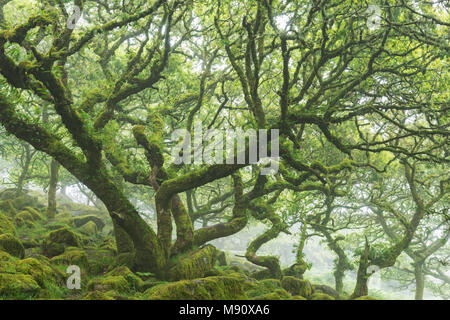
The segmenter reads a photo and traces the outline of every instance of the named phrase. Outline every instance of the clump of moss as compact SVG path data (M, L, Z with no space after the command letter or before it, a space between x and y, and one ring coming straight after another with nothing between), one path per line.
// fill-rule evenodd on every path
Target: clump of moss
M89 270L91 274L99 274L103 273L109 269L114 264L116 260L115 253L105 249L99 248L92 249L85 249L85 251L88 256Z
M73 218L72 221L75 227L81 227L87 224L88 223L94 223L96 227L96 231L97 230L101 231L105 226L105 224L102 219L96 216L91 214L92 215L88 215L78 216Z
M282 289L280 280L276 279L266 279L258 281L257 281L254 287L250 290L246 291L246 293L249 298L253 298L259 296L260 296L271 293L277 290L278 289Z
M288 300L292 298L292 297L286 290L282 289L276 289L276 290L270 293L262 294L264 295L257 296L252 299L256 300Z
M46 255L50 256L54 256L59 255L63 253L67 247L81 247L81 240L80 236L75 233L68 228L64 227L59 229L58 229L51 232L45 237L43 245L43 249Z
M308 300L306 298L298 295L292 296L292 299L290 300Z
M0 234L10 234L15 235L16 233L16 229L13 223L9 220L7 216L1 212L0 213Z
M212 277L190 280L184 280L155 286L147 290L143 295L144 299L155 300L223 300L228 299L232 300L237 299L247 299L240 279L234 277L229 276L225 277Z
M26 207L36 207L37 205L37 198L31 196L26 194L23 195L10 200L15 209L18 210L22 210Z
M80 232L88 236L95 235L96 235L98 231L97 230L97 226L94 222L90 221L88 222L79 228L78 229Z
M116 300L111 296L111 292L107 292L107 293L100 291L92 291L94 292L89 292L85 297L84 295L83 300Z
M90 291L101 291L106 292L112 290L116 291L119 293L130 293L131 289L126 279L122 276L106 276L108 277L96 278L89 281L87 288Z
M31 258L24 259L16 262L16 271L19 273L31 276L36 283L43 288L47 288L50 286L61 286L63 283L65 278L65 274L60 270L50 264L50 262L44 257L39 258L41 259Z
M2 250L16 257L23 258L25 255L25 249L20 240L13 236L12 234L8 233L9 234L4 234L0 235L0 250Z
M120 266L105 274L108 276L123 276L126 280L131 288L136 291L140 291L139 290L143 285L143 281L131 271L128 267L124 266Z
M320 292L316 292L311 296L311 300L335 300L335 298L327 294Z
M333 288L326 285L313 285L313 289L314 293L319 292L326 294L333 297L333 298L338 299L339 297L339 293L334 289Z
M28 206L24 208L24 211L28 211L31 214L34 221L41 220L42 220L42 216L40 212L35 209L31 207L28 207Z
M192 279L204 277L208 271L209 271L214 267L216 259L216 251L215 247L211 245L207 245L191 253L187 256L183 257L174 263L176 265L169 269L166 275L167 279L171 281L174 281L182 279Z
M72 218L72 214L70 212L66 211L62 212L56 215L55 218L57 220L63 220Z
M369 296L362 296L360 297L359 297L353 300L377 300L376 298Z
M312 295L312 287L311 283L307 280L303 280L299 279L290 276L286 276L282 278L281 284L283 288L293 295L299 295L308 298Z
M14 297L15 299L20 298L32 297L38 294L41 289L39 285L36 282L30 275L16 274L0 273L0 297L10 298Z
M88 272L89 266L88 257L84 250L76 247L67 247L63 254L53 257L50 261L54 264L67 266L72 265L76 265L80 267L82 271Z
M22 226L33 227L34 225L33 223L34 219L33 215L28 211L26 210L24 210L20 212L15 216L15 224L18 226Z
M0 201L0 211L11 217L14 217L17 213L17 211L14 206L11 200L6 200L4 201Z

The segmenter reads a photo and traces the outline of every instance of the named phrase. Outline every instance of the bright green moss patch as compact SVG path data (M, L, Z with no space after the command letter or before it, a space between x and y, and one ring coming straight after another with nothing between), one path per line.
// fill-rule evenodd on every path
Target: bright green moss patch
M293 295L299 295L308 298L312 295L312 287L311 283L307 280L303 280L299 279L290 276L286 276L282 278L281 284L283 288Z
M72 265L76 265L80 267L82 271L88 272L89 266L88 257L84 250L79 248L73 247L67 247L63 254L54 257L50 260L53 264L58 265L63 265L67 266Z
M331 296L321 292L316 292L311 296L311 300L335 300L335 298Z
M16 234L16 229L14 225L5 214L3 214L0 210L0 234L4 234L8 233L14 235Z
M208 271L209 271L214 267L216 259L216 251L215 247L211 245L208 245L193 252L189 255L182 258L177 261L174 267L170 268L167 273L167 280L174 281L182 279L192 279L204 277Z
M2 250L14 256L19 258L23 258L25 254L25 249L19 239L8 233L9 234L1 234L0 237L0 250Z
M149 289L144 293L145 299L154 300L223 300L228 299L232 300L237 299L247 299L242 285L242 281L238 278L228 276L230 277L212 277L190 280L185 280L156 286Z
M114 290L120 293L130 293L131 289L129 284L125 277L121 276L107 276L100 278L96 278L89 281L87 288L90 291L102 291L106 292L107 291Z
M55 256L63 253L67 247L71 246L74 247L80 247L81 243L81 237L67 227L63 227L65 228L58 229L51 232L47 235L44 241L43 248L46 255L51 256Z
M0 273L0 297L9 298L21 298L32 297L38 294L40 290L40 287L32 277L28 275L16 274Z

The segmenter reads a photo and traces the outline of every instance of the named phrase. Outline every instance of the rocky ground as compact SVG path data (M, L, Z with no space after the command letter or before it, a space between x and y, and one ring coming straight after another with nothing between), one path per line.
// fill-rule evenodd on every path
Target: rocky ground
M133 273L117 255L110 219L107 213L92 207L74 203L66 199L59 199L58 215L53 219L47 219L46 214L45 199L38 194L24 193L19 196L12 190L2 190L0 194L0 299L73 299L98 300L136 299L140 300L175 299L243 299L276 300L284 299L297 300L329 300L342 299L335 290L325 285L313 284L308 280L287 276L277 279L255 280L251 274L257 270L250 265L223 253L211 246L200 248L187 259L180 258L165 280L158 279L153 273ZM66 273L69 265L79 266L81 273L81 289L68 289L67 282L72 273ZM215 265L201 266L202 255L206 252L217 257ZM373 299L369 297L362 297L358 299ZM191 280L178 280L187 278Z

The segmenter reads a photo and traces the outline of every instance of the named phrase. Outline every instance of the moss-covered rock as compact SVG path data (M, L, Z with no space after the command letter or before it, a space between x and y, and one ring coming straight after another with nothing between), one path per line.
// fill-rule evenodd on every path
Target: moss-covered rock
M72 217L72 216L71 212L67 211L63 211L65 212L62 212L56 215L55 218L57 220L61 220L65 219L63 220L71 219Z
M33 217L33 221L42 220L43 217L42 217L41 213L37 210L31 207L28 207L28 206L24 208L24 211L28 211L32 216Z
M36 199L35 197L25 194L23 195L10 200L15 209L21 211L19 210L23 210L26 207L36 207L38 203L37 197Z
M2 212L6 214L7 216L14 217L17 213L17 211L13 204L11 200L3 200L5 201L0 201L0 212Z
M98 216L92 215L84 215L82 216L78 216L73 218L72 221L76 228L77 227L81 227L91 222L95 224L97 230L101 231L105 226L105 224L102 219L101 220Z
M97 234L97 226L94 222L90 221L78 228L79 232L80 232L88 236L91 236Z
M84 295L83 300L116 300L111 296L111 292L107 292L107 293L100 291L92 291L94 292L89 292L85 297Z
M260 296L271 293L278 289L282 289L280 280L276 279L265 279L263 280L257 281L254 287L247 291L246 292L246 293L249 298L253 298L259 296Z
M222 250L217 250L216 254L216 258L219 266L226 266L227 264L227 260L225 252L221 251Z
M14 257L8 253L4 251L1 251L0 249L0 262L14 261L18 259Z
M166 278L171 281L174 281L182 279L192 279L204 277L208 271L209 271L214 267L216 259L216 251L215 247L211 245L207 245L193 252L186 256L180 258L175 262L173 262L174 266L170 268L166 274Z
M294 277L288 276L286 276L282 278L281 284L284 289L293 295L299 295L308 298L312 295L312 287L311 283L307 280L298 279Z
M39 244L37 240L31 238L25 237L21 238L20 239L20 240L24 247L26 249L39 247Z
M242 284L242 280L231 276L227 277L210 277L191 280L186 280L165 284L155 286L147 290L143 295L145 299L154 300L223 300L227 299L231 300L240 299L247 299Z
M15 216L15 224L18 226L22 226L33 227L34 225L33 223L34 219L33 215L28 211L26 210L24 210L20 212Z
M41 288L36 282L30 275L18 274L0 273L0 297L5 298L22 299L34 296L38 294Z
M53 287L54 285L59 286L63 285L66 276L62 271L50 264L50 263L44 256L39 259L35 258L29 258L17 261L16 262L16 271L19 273L31 276L36 283L43 288Z
M96 275L94 274L99 274L103 273L109 269L114 265L116 261L116 257L115 253L105 249L99 248L94 248L92 249L85 249L86 254L88 255L89 269L90 273Z
M15 235L16 233L16 229L14 225L9 219L6 215L1 212L0 213L0 234L10 234Z
M316 292L311 296L311 300L335 300L335 298L331 296L321 292Z
M105 274L108 276L121 276L125 278L131 288L135 291L139 291L140 289L143 285L143 281L131 271L128 267L124 266L120 266Z
M67 266L72 265L76 265L80 267L81 271L88 272L89 270L89 266L88 257L84 250L76 247L67 247L63 253L50 259L51 263L58 265L62 265Z
M119 293L130 293L132 289L131 288L127 280L122 276L107 276L100 278L95 278L89 281L87 288L90 291L101 291L106 292L112 290L116 291Z
M319 292L324 293L328 295L333 297L333 298L337 299L339 298L339 294L336 290L329 286L325 285L313 285L313 289L314 293Z
M292 296L292 300L308 300L306 298L298 295L294 295L296 296Z
M362 296L360 297L359 297L353 300L377 300L376 298L369 296Z
M16 257L23 258L25 255L25 249L20 240L15 237L9 233L7 234L1 234L0 237L0 250L4 251Z
M48 234L47 235L44 240L43 247L44 253L49 256L54 256L59 255L63 253L67 247L81 247L81 239L79 235L78 235L68 228L64 227L53 231Z
M254 297L253 300L288 300L292 299L292 296L286 290L282 289L276 289L275 291L258 296Z

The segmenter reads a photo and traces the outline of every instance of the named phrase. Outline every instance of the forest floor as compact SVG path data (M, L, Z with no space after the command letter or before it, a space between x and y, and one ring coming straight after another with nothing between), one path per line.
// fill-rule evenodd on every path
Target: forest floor
M221 260L202 278L168 282L159 279L152 273L133 272L118 259L110 218L106 212L93 207L72 202L68 199L59 198L58 213L54 219L47 219L46 214L45 198L36 192L24 193L18 197L12 190L2 190L0 194L0 299L54 299L113 300L124 299L143 300L208 299L221 300L246 299L269 300L329 300L346 299L345 295L340 297L333 288L290 276L285 276L280 279L268 279L256 280L252 275L258 270L253 265L234 258L232 254L226 254L228 261ZM362 301L373 297L361 297ZM78 278L80 288L76 289Z

